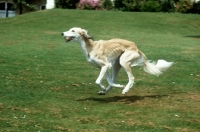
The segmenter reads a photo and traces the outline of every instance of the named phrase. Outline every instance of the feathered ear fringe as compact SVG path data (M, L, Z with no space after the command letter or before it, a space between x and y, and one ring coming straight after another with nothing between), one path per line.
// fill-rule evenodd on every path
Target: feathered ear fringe
M89 36L87 32L89 31L82 29L81 35L82 35L88 39L94 39L90 36Z

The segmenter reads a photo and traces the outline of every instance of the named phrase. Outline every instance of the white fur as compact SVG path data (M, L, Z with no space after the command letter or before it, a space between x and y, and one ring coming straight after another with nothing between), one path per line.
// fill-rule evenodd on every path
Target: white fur
M155 62L151 62L147 60L144 54L139 50L135 44L135 43L125 40L121 39L101 40L97 41L93 41L85 29L77 28L71 28L70 30L62 33L62 35L64 38L66 42L75 41L79 43L83 52L85 55L88 62L92 64L92 65L101 69L100 73L97 79L96 80L96 84L97 84L104 90L99 92L99 94L104 94L110 90L113 87L123 88L122 94L124 94L129 91L129 89L133 86L134 82L134 77L131 71L130 65L131 66L142 66L144 70L145 71L150 74L156 75L160 75L164 71L168 69L173 63L174 62L168 62L164 60L158 60L157 65ZM129 80L126 86L118 84L114 84L118 73L121 67L123 67L127 74ZM104 76L106 77L108 83L108 87L104 87L101 82ZM112 74L108 72L111 67L112 69Z

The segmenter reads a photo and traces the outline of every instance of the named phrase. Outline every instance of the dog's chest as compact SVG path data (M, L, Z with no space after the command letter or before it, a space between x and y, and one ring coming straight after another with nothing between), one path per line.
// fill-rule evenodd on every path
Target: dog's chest
M101 65L98 59L96 58L94 58L89 56L85 58L87 59L87 61L92 65L99 68L101 67Z
M109 65L111 66L116 60L117 58L117 56L113 57L101 56L96 55L98 54L91 54L93 55L89 54L88 55L86 58L89 63L96 67L101 68L102 66Z

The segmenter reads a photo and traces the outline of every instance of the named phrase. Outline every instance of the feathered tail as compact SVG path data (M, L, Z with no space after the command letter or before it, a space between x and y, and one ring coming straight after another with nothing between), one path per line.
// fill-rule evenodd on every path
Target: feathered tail
M148 60L147 60L145 55L140 50L139 52L140 56L143 61L143 65L142 65L145 72L149 73L150 74L156 75L158 76L168 69L170 67L173 65L173 62L168 62L164 60L158 60L157 63L153 62L151 62Z

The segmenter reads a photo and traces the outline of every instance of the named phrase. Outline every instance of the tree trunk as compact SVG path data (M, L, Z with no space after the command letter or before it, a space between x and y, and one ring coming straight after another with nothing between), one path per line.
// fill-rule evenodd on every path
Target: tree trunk
M22 14L23 9L21 0L19 2L19 14Z

